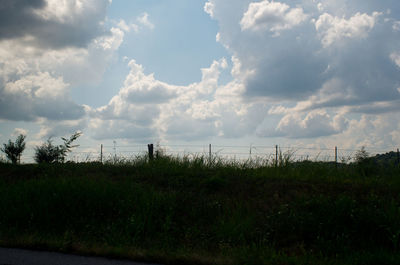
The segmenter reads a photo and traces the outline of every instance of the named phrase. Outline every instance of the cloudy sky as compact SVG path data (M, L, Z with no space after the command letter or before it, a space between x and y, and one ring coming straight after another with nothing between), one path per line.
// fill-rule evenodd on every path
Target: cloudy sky
M166 144L180 143L259 144L265 145L282 144L297 146L358 148L363 146L387 149L398 148L400 144L400 7L398 0L290 0L273 1L231 0L22 0L3 0L0 4L0 140L4 142L22 132L27 134L29 146L33 146L48 138L69 135L78 130L85 133L80 142L94 146L115 141L125 144L159 142Z

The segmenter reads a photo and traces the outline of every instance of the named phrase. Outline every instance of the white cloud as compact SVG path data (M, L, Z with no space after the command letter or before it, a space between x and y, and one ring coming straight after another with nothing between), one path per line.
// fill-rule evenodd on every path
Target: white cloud
M321 12L322 12L324 8L322 3L318 3L317 6L318 10Z
M9 28L0 24L0 62L8 62L0 65L0 119L39 121L41 128L40 137L66 134L87 126L88 134L97 139L125 138L144 142L158 140L197 140L212 137L226 138L252 136L256 133L260 137L282 137L299 141L318 141L346 146L365 144L398 144L400 100L399 51L400 40L397 27L400 19L395 0L382 1L364 0L327 0L322 2L305 0L294 1L210 0L204 4L204 9L219 25L216 40L232 54L230 70L225 59L214 61L209 67L201 69L201 81L184 86L169 84L156 79L154 75L145 73L144 68L133 60L129 64L130 70L119 92L104 106L96 108L75 104L69 97L70 87L99 83L109 63L113 59L127 34L155 28L148 14L144 13L130 21L121 20L111 21L112 29L105 28L105 9L110 1L90 0L51 2L45 7L40 0L34 2L19 0L29 6L26 17L14 10L14 17L7 16ZM219 79L222 71L230 71L233 79L221 86ZM44 37L44 29L55 35L48 39ZM32 27L18 27L20 21L24 26L32 22ZM36 27L43 22L47 28ZM380 13L389 8L392 12ZM0 12L3 18L8 14Z
M151 21L150 23L149 16L149 14L145 12L145 14L144 12L141 16L140 15L137 19L138 22L144 26L150 29L154 29L155 26L154 25Z
M125 99L131 103L138 104L138 105L145 104L164 103L175 97L177 92L175 87L159 81L155 79L153 74L149 75L145 75L143 71L143 67L139 65L132 59L128 64L130 66L131 70L124 83L124 87L120 91L119 96L124 99Z
M121 19L118 23L117 25L119 29L123 30L124 32L128 32L132 29L131 28L125 21L126 20Z
M156 80L152 74L145 75L142 66L131 60L128 64L131 69L125 80L124 85L116 96L113 97L107 105L91 111L91 115L92 119L90 123L90 127L96 138L118 137L123 138L132 138L136 137L140 138L153 136L156 135L156 129L154 125L160 114L161 109L159 105L167 103L176 96L179 87L173 86Z
M71 0L67 1L47 0L28 1L24 0L19 0L16 2L13 0L4 0L3 7L0 11L2 22L0 26L0 39L12 39L25 38L28 44L43 48L53 48L58 49L68 47L85 47L92 39L104 34L102 26L105 17L106 9L109 4L107 0Z
M338 114L333 117L323 110L314 110L304 115L294 112L286 114L279 122L276 128L263 129L259 127L258 135L265 137L271 136L276 137L301 138L313 138L325 136L329 136L343 132L347 128L348 122L342 115Z
M214 16L214 4L211 2L206 2L204 6L204 11L212 17Z
M66 93L66 89L69 85L64 83L61 77L57 78L52 78L48 72L44 73L40 72L36 75L29 75L22 78L14 82L6 82L4 92L6 96L11 94L15 95L20 93L24 95L29 98L50 99L55 99L59 97L64 97Z
M22 134L23 135L27 135L29 131L25 129L21 128L15 128L12 134L12 136L18 136Z
M400 31L400 21L396 21L394 22L392 27L394 31Z
M326 13L322 14L315 22L315 28L319 33L321 37L321 41L324 47L328 47L334 43L347 38L365 38L370 30L375 26L377 19L383 14L379 12L373 12L372 15L357 13L353 16L348 19L336 17L330 14Z
M63 136L69 136L78 131L82 131L82 129L87 127L87 119L88 118L84 117L80 119L69 120L51 121L44 119L39 119L38 123L40 126L40 130L35 136L36 139L46 139L54 137Z
M228 66L225 59L213 62L209 68L202 69L202 81L185 86L178 86L165 83L155 79L153 74L145 75L143 67L133 60L129 62L130 71L125 80L124 85L116 96L112 98L108 104L102 107L89 111L91 119L89 128L97 138L111 138L115 137L140 139L144 141L149 138L156 139L168 139L191 140L216 136L238 137L250 131L255 125L254 119L248 118L252 107L242 103L236 92L235 83L229 83L223 87L218 84L220 72Z
M244 13L243 17L240 22L241 28L243 30L250 30L255 31L270 30L271 32L278 33L283 30L287 30L301 23L306 20L307 16L304 12L302 8L292 8L288 5L280 2L270 2L267 0L250 4L247 11Z
M46 6L42 9L34 10L35 14L47 21L57 21L61 23L72 23L75 19L79 18L82 14L87 13L96 12L97 7L99 2L93 1L80 1L82 0L73 1L46 0Z
M398 132L400 128L400 124L399 115L391 113L378 116L372 115L362 115L360 119L354 119L350 121L348 129L342 134L337 136L342 139L342 141L346 143L347 146L355 146L359 147L364 146L376 148L376 147L391 148L395 148L399 143L396 132Z
M295 6L289 1L259 1L209 0L204 8L207 13L218 22L218 41L231 52L233 65L231 72L233 79L229 87L218 87L216 94L227 95L233 90L243 101L244 111L241 117L237 112L234 116L236 124L246 124L239 117L249 118L252 114L262 119L255 119L249 127L251 132L256 127L259 136L266 137L279 136L290 138L323 136L337 139L341 135L346 135L348 141L360 141L346 132L360 130L360 127L354 127L356 122L350 119L368 113L371 117L393 113L398 113L400 80L399 75L397 52L400 39L394 28L399 18L395 1L384 2L368 1L368 5L361 1L336 0L322 1L298 1ZM229 115L217 109L212 113L217 119L218 128L222 128L222 124L228 124ZM299 16L289 16L290 12L297 9ZM388 9L394 10L390 13L382 13ZM244 130L239 133L244 135L249 132ZM258 112L251 113L252 106ZM274 34L264 34L269 30Z
M391 54L390 57L393 62L399 67L400 67L400 52L395 52Z
M34 120L39 117L47 118L52 120L80 118L84 115L84 111L82 107L71 101L67 94L68 85L64 83L61 77L55 78L51 76L48 72L40 72L22 76L15 81L4 82L3 87L0 91L1 96L0 117L4 119L15 120Z
M39 5L26 11L24 19L29 20L28 16L37 17L28 28L23 25L28 21L22 20L15 24L13 18L3 17L10 26L18 30L18 34L8 35L0 28L0 61L8 63L0 65L0 118L10 120L25 120L34 121L43 118L54 120L62 120L81 119L85 114L84 107L73 102L69 95L71 86L81 85L87 83L98 83L101 79L106 67L123 41L124 33L120 28L112 28L108 31L104 28L106 1L100 0L50 1L46 4ZM5 4L6 10L14 6ZM47 45L40 45L44 41ZM72 39L66 41L66 37Z
M107 36L104 36L100 38L96 39L94 43L105 50L113 50L113 51L117 50L123 41L124 37L124 31L119 28L115 28L113 27L110 29L111 35Z

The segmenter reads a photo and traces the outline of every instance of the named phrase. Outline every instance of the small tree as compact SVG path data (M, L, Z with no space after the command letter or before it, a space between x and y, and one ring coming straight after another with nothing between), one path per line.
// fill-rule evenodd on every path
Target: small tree
M59 146L55 146L52 141L50 137L47 141L40 146L36 146L35 148L34 161L38 163L49 163L58 162L59 160L60 151L59 150Z
M361 163L365 161L366 161L369 156L369 153L366 151L364 146L362 146L361 149L356 152L355 156L355 160L357 163Z
M22 134L20 134L17 138L15 142L12 142L10 139L7 144L3 144L3 146L0 150L5 153L7 158L14 164L16 164L20 159L20 157L26 146L25 141L26 136Z
M69 139L65 138L60 138L64 141L63 145L54 146L50 137L45 143L40 146L35 147L35 151L34 160L38 163L45 163L64 162L68 152L71 152L71 149L80 146L71 144L83 133L79 132L75 132Z

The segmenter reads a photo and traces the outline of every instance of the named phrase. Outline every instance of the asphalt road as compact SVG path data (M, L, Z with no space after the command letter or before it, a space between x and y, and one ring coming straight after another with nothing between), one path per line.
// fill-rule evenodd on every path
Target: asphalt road
M103 258L95 257L88 257L73 255L50 252L35 251L18 249L0 248L0 265L161 265L159 264L139 263L127 261L119 260L115 260Z

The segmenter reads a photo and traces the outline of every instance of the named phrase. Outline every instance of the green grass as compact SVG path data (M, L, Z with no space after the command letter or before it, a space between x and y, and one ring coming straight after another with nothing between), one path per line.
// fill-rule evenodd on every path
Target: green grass
M0 163L0 244L4 246L16 246L124 258L168 264L400 264L400 170L398 166L382 166L375 164L334 165L330 163L305 162L299 163L282 163L277 167L261 163L229 163L216 159L210 163L205 158L183 159L165 157L149 162L142 157L129 161L121 161L117 164L81 163L17 165Z

